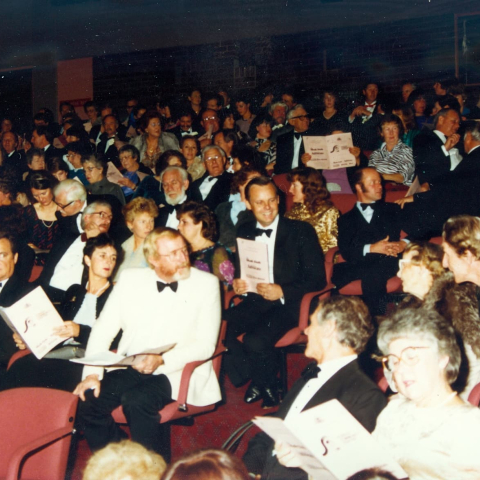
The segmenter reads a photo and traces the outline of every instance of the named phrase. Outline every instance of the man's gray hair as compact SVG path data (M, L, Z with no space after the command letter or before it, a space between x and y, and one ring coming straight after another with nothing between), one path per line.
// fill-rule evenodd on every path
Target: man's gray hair
M182 181L184 181L188 180L188 172L183 168L179 166L169 166L163 170L160 175L160 183L162 182L164 174L168 172L176 171L177 172L181 175Z
M285 108L286 112L288 112L288 106L283 102L274 102L276 103L272 103L269 109L270 116L271 115L272 115L275 108L280 107Z
M435 115L433 123L435 129L436 129L439 118L447 116L449 112L454 112L458 115L458 111L454 109L450 108L445 108L443 109L442 109Z
M71 179L67 179L57 184L53 191L54 197L65 192L66 196L66 203L68 203L79 200L81 201L85 201L87 197L87 192L83 184L76 180Z
M212 149L216 149L223 158L226 158L226 153L221 147L214 145L208 145L202 149L201 156L202 161L205 161L205 156L208 151Z
M295 112L299 109L303 109L306 111L302 104L296 104L287 114L287 120L289 120L293 117L295 116Z
M83 230L85 227L85 216L86 216L96 212L97 207L101 207L108 208L112 213L112 207L110 203L106 201L100 200L93 202L86 207L82 213L81 222L81 226Z
M473 139L477 142L480 142L480 123L473 121L472 122L468 122L465 127L465 133L464 140L466 135L468 133L470 133L471 134Z

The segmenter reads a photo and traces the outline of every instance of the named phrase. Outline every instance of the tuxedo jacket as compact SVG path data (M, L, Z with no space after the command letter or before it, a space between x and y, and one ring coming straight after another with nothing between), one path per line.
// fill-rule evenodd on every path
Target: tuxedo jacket
M276 163L274 167L274 173L277 174L287 173L291 171L294 153L294 129L277 137L276 141L277 145L277 152ZM300 158L305 152L303 140L302 141L299 154L299 160L298 165L302 166ZM309 135L308 131L301 135Z
M375 429L376 419L387 403L386 397L377 386L361 370L357 361L352 361L337 372L323 385L306 405L302 412L333 399L337 399L370 433ZM268 435L262 432L254 437L249 444L248 449L243 459L249 471L257 474L262 473L262 479L291 480L307 480L307 475L303 470L294 468L286 468L278 463L276 456L272 456L274 442ZM301 377L293 386L281 404L274 416L284 420L297 397L308 381Z
M186 191L186 197L185 201L178 205L174 207L171 206L164 201L163 207L159 207L159 214L155 220L155 228L160 227L165 227L172 208L176 211L186 202L190 200L190 191Z
M432 188L435 183L450 173L450 157L444 154L442 147L444 144L440 138L432 131L428 129L423 129L420 134L415 137L413 141L413 155L415 163L415 172L418 177L421 184L428 182Z
M381 139L378 132L378 128L383 117L384 116L378 113L379 102L377 102L370 118L364 122L364 116L359 116L355 117L352 123L349 123L347 119L352 135L353 145L359 147L363 150L373 151L379 147L381 143ZM355 104L355 107L362 105L366 105L364 101Z
M208 206L213 213L219 204L228 201L230 194L230 188L233 175L225 171L218 177L218 179L205 199L204 201L200 191L200 187L203 182L209 175L207 172L201 177L192 183L191 188L191 196L192 200L202 203Z
M308 223L280 217L275 241L274 262L274 283L280 285L283 291L286 305L299 304L304 294L323 289L326 284L326 278L323 253L318 241L314 228ZM255 241L256 220L240 225L237 231L237 237ZM237 247L236 258L236 267L235 274L236 278L242 278Z
M373 216L370 223L366 221L356 204L353 209L341 216L338 220L338 243L339 249L342 255L347 262L368 262L379 255L367 253L364 257L363 250L365 245L375 243L389 236L389 241L398 241L400 238L402 218L402 211L399 205L392 203L388 203L381 201L377 201Z
M237 222L234 226L231 216L232 202L223 202L216 208L215 213L218 221L219 229L219 243L229 248L236 248L236 232L239 227L246 222L250 222L256 220L253 214L249 209L240 212L237 218Z

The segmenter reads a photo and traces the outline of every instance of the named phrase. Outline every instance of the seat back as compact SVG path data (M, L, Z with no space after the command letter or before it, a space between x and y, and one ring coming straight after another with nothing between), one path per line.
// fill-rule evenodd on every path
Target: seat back
M285 194L286 208L287 212L291 210L293 206L293 195L289 191L291 183L288 179L288 173L273 175L273 180L278 189L279 189Z
M473 405L477 407L480 406L480 383L473 388L468 397L468 402Z
M9 463L21 447L57 430L68 427L67 431L73 432L75 414L78 401L78 397L70 393L46 388L19 388L0 392L0 477L5 478ZM51 443L47 446L34 451L30 456L26 456L21 465L19 478L24 479L47 480L64 480L71 441L71 435L67 435L62 438ZM44 446L44 441L39 443Z
M356 194L336 194L330 196L330 200L341 213L344 214L351 210L354 206L357 200Z

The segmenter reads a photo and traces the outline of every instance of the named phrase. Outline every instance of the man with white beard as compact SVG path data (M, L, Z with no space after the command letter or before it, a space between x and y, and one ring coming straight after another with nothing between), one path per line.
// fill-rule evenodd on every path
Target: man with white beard
M188 174L186 170L177 166L169 166L160 174L160 182L165 195L166 205L159 210L159 215L155 221L156 226L164 226L176 229L178 228L179 221L176 212L178 207L188 199L187 190L189 186Z

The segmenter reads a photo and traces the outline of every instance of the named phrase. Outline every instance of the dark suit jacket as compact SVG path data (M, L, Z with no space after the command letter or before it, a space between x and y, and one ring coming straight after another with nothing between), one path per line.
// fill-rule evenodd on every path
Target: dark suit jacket
M66 152L62 149L58 149L56 148L52 145L50 145L50 146L45 152L45 161L55 157L62 157L65 153Z
M333 399L337 399L368 431L372 432L375 427L377 417L386 405L387 401L386 397L376 385L361 371L357 361L353 361L341 369L325 383L305 406L304 411ZM250 442L248 449L243 459L249 471L257 474L262 473L262 479L293 480L307 480L307 475L303 470L294 468L286 468L278 463L276 456L272 456L273 440L263 432L255 436ZM286 417L297 396L306 384L306 380L302 376L293 386L281 404L274 416L282 419Z
M33 289L34 285L25 282L14 273L10 278L0 293L0 307L9 307ZM5 369L12 354L17 350L12 337L13 333L4 321L0 318L0 372Z
M274 173L276 174L289 173L292 169L292 164L294 152L294 132L293 130L277 137L277 154L276 163L274 167ZM302 165L300 158L305 152L303 141L302 142L299 154L299 166L303 166ZM310 133L307 131L301 135L307 135Z
M326 284L326 279L324 263L324 256L314 229L310 224L303 222L280 217L275 241L274 264L274 282L282 287L286 305L296 305L300 303L304 294L322 289ZM237 238L255 240L256 220L240 225L237 231ZM235 275L237 279L241 277L239 258L237 248Z
M354 121L351 123L347 122L350 128L352 135L353 145L359 147L363 150L373 151L379 147L381 143L381 139L378 132L378 128L383 116L377 112L379 104L377 101L371 117L368 121L364 122L362 116L355 117ZM361 105L365 105L365 101L356 103L355 107Z
M229 248L236 248L236 232L239 226L247 222L253 221L255 218L253 214L250 210L246 210L239 213L236 226L234 225L231 216L232 202L223 202L216 208L215 213L216 214L219 226L219 243Z
M442 147L444 145L441 139L432 131L427 129L423 129L420 134L415 137L413 141L413 155L415 163L415 172L418 176L421 184L427 182L433 187L436 182L450 173L450 157L444 154Z
M192 183L191 188L191 196L192 200L202 203L208 206L213 212L219 204L228 200L230 193L230 187L233 175L225 171L218 178L217 182L214 185L205 199L203 201L200 190L200 186L209 175L207 172L201 177Z

